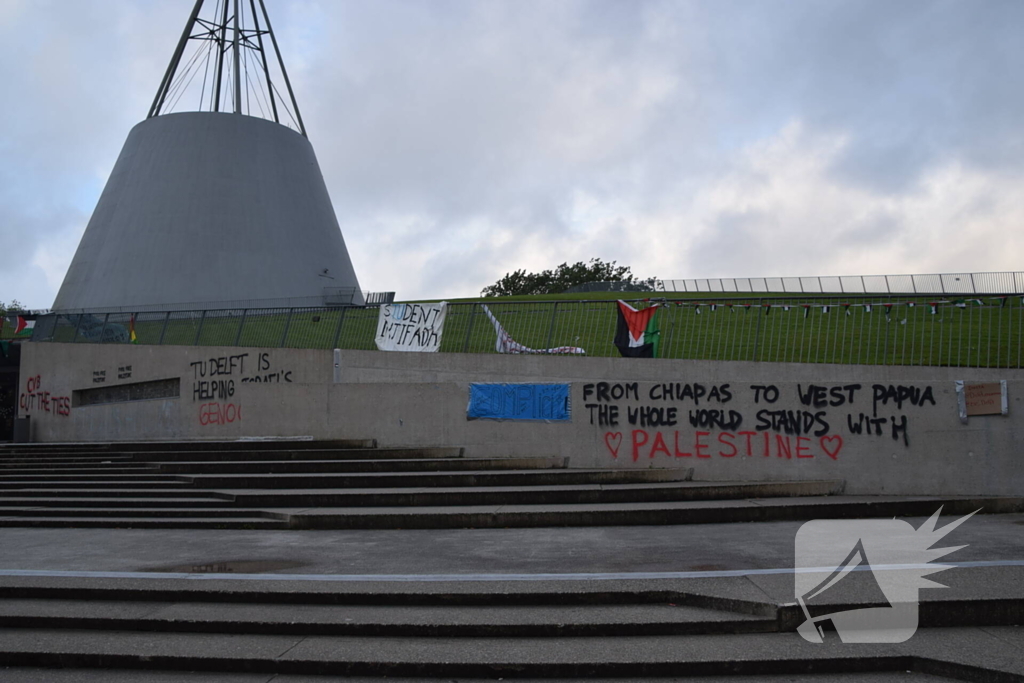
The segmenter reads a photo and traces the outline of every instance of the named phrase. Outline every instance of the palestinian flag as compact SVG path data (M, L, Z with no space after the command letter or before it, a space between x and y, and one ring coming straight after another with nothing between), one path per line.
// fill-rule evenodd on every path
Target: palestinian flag
M35 321L29 321L21 316L11 316L6 319L4 327L9 327L13 338L30 338L32 334L35 325Z
M636 357L653 358L658 356L658 349L660 338L660 331L657 325L657 312L660 304L656 304L639 311L623 301L618 300L618 320L614 343L623 357Z

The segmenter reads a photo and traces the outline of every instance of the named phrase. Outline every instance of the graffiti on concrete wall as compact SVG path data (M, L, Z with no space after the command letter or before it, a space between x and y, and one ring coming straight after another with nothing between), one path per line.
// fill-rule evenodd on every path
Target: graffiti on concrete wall
M242 420L242 407L235 398L237 384L269 384L292 383L293 371L274 365L270 352L246 353L213 357L189 363L192 376L192 401L199 404L198 420L201 426L235 423Z
M637 382L595 382L582 385L584 408L590 424L603 431L603 442L612 458L627 457L632 459L765 457L786 460L825 458L838 461L847 437L885 437L909 447L910 432L908 410L936 404L932 387L850 383L831 385L797 384L785 392L774 384L737 385L730 383L711 384L667 382L642 386Z
M64 417L70 416L71 410L71 398L67 396L54 395L43 389L41 375L35 375L27 379L25 383L25 390L19 395L19 409L22 415L33 414L49 414Z

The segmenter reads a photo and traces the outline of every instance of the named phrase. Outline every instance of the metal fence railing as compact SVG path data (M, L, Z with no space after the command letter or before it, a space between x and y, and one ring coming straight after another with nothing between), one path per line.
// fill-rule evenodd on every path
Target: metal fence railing
M656 281L656 289L661 292L683 292L690 293L713 292L805 294L937 294L946 295L999 294L1003 293L1024 294L1024 272L983 272L975 273L833 276L733 278L673 279Z
M632 302L639 307L659 302L660 358L785 362L1021 368L1024 343L1024 297L1002 294L965 299L934 297L886 297L722 298L699 301L666 299ZM32 341L83 343L129 343L133 328L138 344L364 349L374 350L378 307L304 307L95 314L53 314L38 318ZM583 348L589 356L618 356L613 340L619 318L614 300L502 302L493 300L485 303L496 319L517 343L536 350L567 346ZM494 353L497 333L480 302L450 303L441 342L441 352Z

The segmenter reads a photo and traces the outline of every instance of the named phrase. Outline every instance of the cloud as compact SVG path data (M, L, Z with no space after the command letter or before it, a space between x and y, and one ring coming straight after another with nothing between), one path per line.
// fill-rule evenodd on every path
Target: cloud
M1024 68L1024 46L1014 32L1024 19L1024 5L1016 0L988 0L983 9L966 0L906 0L896 3L850 0L784 4L747 0L521 0L505 2L378 0L267 2L302 112L363 287L397 291L401 298L470 296L513 269L537 270L597 256L632 266L635 274L663 278L1011 269L1021 211L1016 195L1024 168L1024 94L1012 86ZM8 104L0 109L0 240L6 246L0 269L0 296L47 307L129 129L144 117L191 6L191 0L93 0L77 3L41 0L0 4L0 76Z

